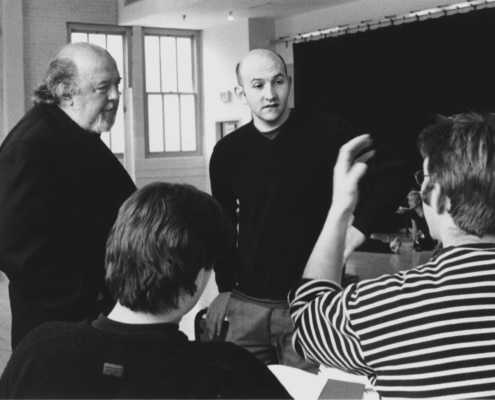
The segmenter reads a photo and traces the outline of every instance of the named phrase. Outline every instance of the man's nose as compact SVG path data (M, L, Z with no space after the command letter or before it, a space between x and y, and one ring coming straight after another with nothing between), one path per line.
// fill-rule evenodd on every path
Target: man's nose
M264 90L264 94L265 98L271 100L277 97L276 92L274 86L270 84L267 85L265 85Z
M109 91L108 96L109 100L119 100L120 93L117 85L112 85Z

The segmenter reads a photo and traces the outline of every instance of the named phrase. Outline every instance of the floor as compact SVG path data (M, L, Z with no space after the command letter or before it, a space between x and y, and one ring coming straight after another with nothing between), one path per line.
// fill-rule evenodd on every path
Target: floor
M430 257L432 252L417 252L412 249L411 242L406 238L402 238L403 243L398 254L373 253L363 252L355 252L348 261L347 266L347 272L351 274L357 275L359 279L373 278L385 274L389 274L410 268L425 262ZM10 345L10 309L8 295L8 279L0 271L0 372L3 371L11 352ZM215 298L217 291L213 276L203 295L195 308L188 313L183 319L181 323L181 328L188 336L192 340L194 340L194 318L197 312L208 305ZM383 240L387 240L387 236L377 237Z

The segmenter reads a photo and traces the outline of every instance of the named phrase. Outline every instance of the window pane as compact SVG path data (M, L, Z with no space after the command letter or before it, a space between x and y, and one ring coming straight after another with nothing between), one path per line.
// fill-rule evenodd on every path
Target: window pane
M176 39L173 37L161 37L161 52L162 68L161 72L162 80L162 92L177 92L177 68Z
M116 34L94 33L87 31L89 32L71 32L71 42L87 42L95 44L107 49L114 59L115 59L120 75L124 77L124 38L122 34ZM124 114L124 109L123 107L124 101L121 96L120 104L118 109L115 123L110 132L102 133L101 138L114 153L121 154L125 153ZM118 93L122 96L122 92Z
M89 43L95 44L106 49L106 35L104 34L89 33Z
M88 40L87 34L85 33L71 33L71 43L80 42L87 42Z
M100 137L103 142L107 145L107 147L111 148L111 143L110 132L102 132Z
M123 42L123 37L120 35L107 35L107 49L108 51L116 61L117 67L122 78L124 75L124 65Z
M181 115L182 151L196 151L197 147L196 140L196 118L195 103L195 99L193 95L181 95Z
M162 95L148 95L148 121L149 143L149 152L164 152L163 126L163 118Z
M146 81L146 92L160 92L160 63L159 42L159 38L155 36L145 36L145 59Z
M193 92L193 80L192 59L192 55L191 38L177 38L177 56L178 60L179 82L179 92Z
M178 95L165 95L164 98L165 131L165 151L181 151L180 128L180 117L179 100Z
M113 153L117 153L124 154L125 150L124 125L124 119L123 106L122 101L118 109L115 122L111 130L111 149Z

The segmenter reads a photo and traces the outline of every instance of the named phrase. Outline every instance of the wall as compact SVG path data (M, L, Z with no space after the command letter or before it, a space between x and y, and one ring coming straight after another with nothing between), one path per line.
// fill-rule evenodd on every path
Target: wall
M50 59L54 56L58 49L68 42L67 29L67 22L72 22L115 25L117 21L117 6L115 0L87 0L83 1L77 0L23 0L24 8L24 42L25 62L24 67L26 91L26 109L31 106L31 90L38 85L44 75Z
M250 120L250 112L235 96L232 89L236 86L234 70L236 62L249 50L256 47L274 47L286 60L289 65L293 63L292 44L281 43L274 46L270 41L282 36L288 36L344 24L351 24L370 19L380 19L387 15L399 14L437 6L435 0L409 0L405 2L394 0L361 0L346 3L315 12L274 21L259 19L239 21L202 31L202 71L204 92L202 117L204 122L203 154L197 157L157 159L145 158L144 129L144 116L141 73L142 73L141 28L133 28L133 79L127 118L132 129L127 136L126 167L135 178L138 186L157 180L176 182L188 182L203 190L209 190L208 165L212 150L216 140L216 122L224 120L239 120L243 124ZM0 50L3 78L0 88L3 92L0 122L4 128L0 133L0 141L6 132L5 126L12 126L31 104L31 91L42 79L48 62L58 48L67 42L67 22L76 22L113 25L118 23L117 0L1 0L2 4L2 37L6 43L5 20L17 27L14 36L9 34L9 43ZM14 24L5 14L6 4L17 9L22 9L23 18ZM220 101L220 92L231 91L232 100L226 104ZM456 3L460 0L445 0L442 4ZM16 40L24 45L16 45ZM10 87L5 84L10 81Z
M3 95L4 91L3 89L4 85L3 72L4 71L3 64L3 55L4 49L3 38L4 38L2 30L3 26L3 12L4 0L0 0L0 60L0 143L1 143L6 131L9 127L4 126L4 112L3 107L4 109L5 101Z
M236 22L203 31L203 50L204 102L204 141L205 155L206 189L209 190L208 166L212 150L217 140L216 123L220 121L231 120L238 120L243 124L250 120L250 113L247 107L241 103L234 93L234 88L237 84L235 74L235 67L240 58L249 50L249 30L248 21L236 21ZM223 103L220 99L220 92L231 91L231 102Z
M23 9L21 1L9 0L2 0L1 6L2 12L1 20L2 42L1 72L2 90L1 97L2 101L0 106L2 116L1 120L0 143L8 132L15 124L24 113L24 101L25 97L24 88L24 76L22 66L24 61L23 40Z
M273 50L276 48L271 44L271 40L275 37L275 24L273 19L257 18L252 18L248 20L249 32L249 49L264 48Z
M68 40L67 22L110 25L118 25L118 9L116 0L1 0L20 9L21 19L17 29L20 33L21 43L15 46L11 40L6 51L12 51L15 64L5 75L9 75L7 81L12 83L12 89L4 88L4 97L10 99L9 104L15 108L16 115L8 129L4 130L5 134L32 104L30 99L32 90L43 78L49 61ZM202 189L206 189L204 156L198 157L167 159L146 159L144 153L144 136L143 99L139 92L143 85L138 76L142 71L142 62L140 29L136 27L133 38L132 65L134 70L132 88L128 93L126 119L131 128L127 133L125 166L138 185L141 186L152 181L163 180L174 182L188 182ZM23 83L25 88L22 92L22 96L16 96L13 91ZM20 97L21 101L16 106L14 100ZM4 111L3 116L12 114Z
M88 0L83 2L78 0L2 0L2 26L2 56L1 60L2 84L2 103L1 112L2 131L0 135L0 141L14 125L32 105L31 98L32 91L42 79L50 59L57 52L58 48L67 43L67 29L66 25L68 21L107 24L115 24L117 20L117 9L115 0Z

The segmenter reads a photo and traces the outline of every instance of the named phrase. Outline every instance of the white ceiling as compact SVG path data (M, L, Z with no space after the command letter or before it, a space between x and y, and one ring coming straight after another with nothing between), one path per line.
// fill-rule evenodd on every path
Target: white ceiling
M358 0L124 0L125 6L120 9L120 24L189 29L205 29L229 23L226 19L230 12L236 19L247 18L266 18L279 19L318 10L340 4Z

